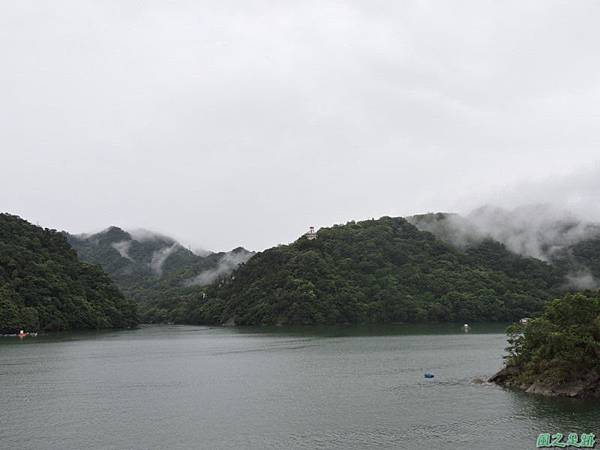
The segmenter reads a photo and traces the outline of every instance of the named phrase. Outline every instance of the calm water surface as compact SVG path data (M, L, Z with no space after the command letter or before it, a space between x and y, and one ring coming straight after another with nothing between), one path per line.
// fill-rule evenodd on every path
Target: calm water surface
M380 448L409 449L533 449L538 432L594 432L600 436L600 407L594 403L541 398L472 382L475 377L488 377L501 366L505 338L502 325L475 325L467 335L456 325L435 326L400 326L380 328L264 329L235 329L177 326L153 326L131 331L29 338L20 342L15 338L0 338L0 448L13 449L272 449L357 449ZM424 371L436 373L433 380L423 379Z

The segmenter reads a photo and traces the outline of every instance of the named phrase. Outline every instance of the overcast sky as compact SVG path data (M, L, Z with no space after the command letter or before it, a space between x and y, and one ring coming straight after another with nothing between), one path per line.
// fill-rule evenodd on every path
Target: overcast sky
M0 4L0 210L16 214L44 226L76 232L97 231L110 225L157 230L206 249L225 250L240 245L256 250L293 240L310 225L324 226L356 219L444 210L465 211L482 202L556 201L584 205L595 200L600 206L600 172L595 168L600 155L600 1L327 1L281 1L223 0L213 1L3 0Z

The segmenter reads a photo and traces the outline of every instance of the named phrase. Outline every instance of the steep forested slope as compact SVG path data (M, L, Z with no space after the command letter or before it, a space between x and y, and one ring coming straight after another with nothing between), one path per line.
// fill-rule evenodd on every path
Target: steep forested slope
M52 230L40 228L12 215L0 214L0 332L9 333L22 328L29 330L56 330L128 327L137 324L136 308L133 303L125 299L107 275L98 267L81 262L62 234Z

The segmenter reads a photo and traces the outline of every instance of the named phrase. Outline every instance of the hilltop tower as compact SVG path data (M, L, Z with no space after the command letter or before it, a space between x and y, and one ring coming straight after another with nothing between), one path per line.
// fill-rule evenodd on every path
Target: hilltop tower
M314 226L311 226L310 225L309 230L305 235L309 240L313 240L317 238L317 234L315 231Z

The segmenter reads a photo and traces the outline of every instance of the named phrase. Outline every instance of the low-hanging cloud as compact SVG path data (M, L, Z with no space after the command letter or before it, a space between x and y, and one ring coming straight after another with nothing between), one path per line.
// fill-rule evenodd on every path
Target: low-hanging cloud
M559 259L569 259L577 269L567 275L566 286L580 289L591 289L600 286L599 282L588 268L576 262L571 253L572 246L584 240L600 237L600 224L584 218L572 211L561 208L563 201L556 204L539 204L523 205L509 209L489 205L477 208L465 215L449 214L443 216L415 216L409 219L421 230L428 231L454 246L463 249L487 239L492 239L505 245L507 249L520 255L539 259L550 263Z
M592 164L587 167L560 175L547 176L513 184L504 185L486 191L482 189L466 196L459 196L456 200L453 208L457 215L448 215L446 221L451 227L444 227L447 240L456 245L463 247L475 238L490 237L502 242L511 250L517 253L546 260L562 248L597 235L600 230L600 165ZM432 221L426 221L419 225L437 234L442 224Z
M567 280L567 287L571 287L577 289L596 289L600 285L598 281L591 273L588 269L584 268L578 271L568 274L566 278Z
M129 241L125 240L125 241L116 242L111 244L112 247L119 252L120 256L124 258L128 259L133 262L133 258L129 255L129 250L131 246L132 242L133 241Z
M165 262L171 254L173 254L179 247L179 243L175 243L170 246L164 247L161 249L154 252L151 259L150 266L152 270L156 275L161 276L163 271L162 269Z
M163 241L173 243L176 242L171 238L165 235L149 230L141 228L137 228L135 229L127 230L133 240L140 242Z
M558 175L548 175L541 177L532 177L524 181L497 185L493 188L475 190L466 195L458 195L453 204L454 210L464 215L482 205L492 205L508 210L512 210L533 205L542 205L545 210L542 214L546 217L550 214L557 216L566 216L589 222L600 222L600 163L591 162L584 167Z
M229 252L220 258L217 267L202 272L198 275L185 283L188 286L198 285L202 286L210 284L222 277L227 275L234 271L239 265L248 261L254 254L250 252Z
M515 253L540 259L548 262L558 253L582 240L597 236L600 231L600 226L578 217L573 213L548 204L523 205L509 210L501 208L488 206L476 209L467 215L465 221L453 216L448 219L458 236L463 236L466 242L468 234L473 239L491 238L503 243L508 249Z

